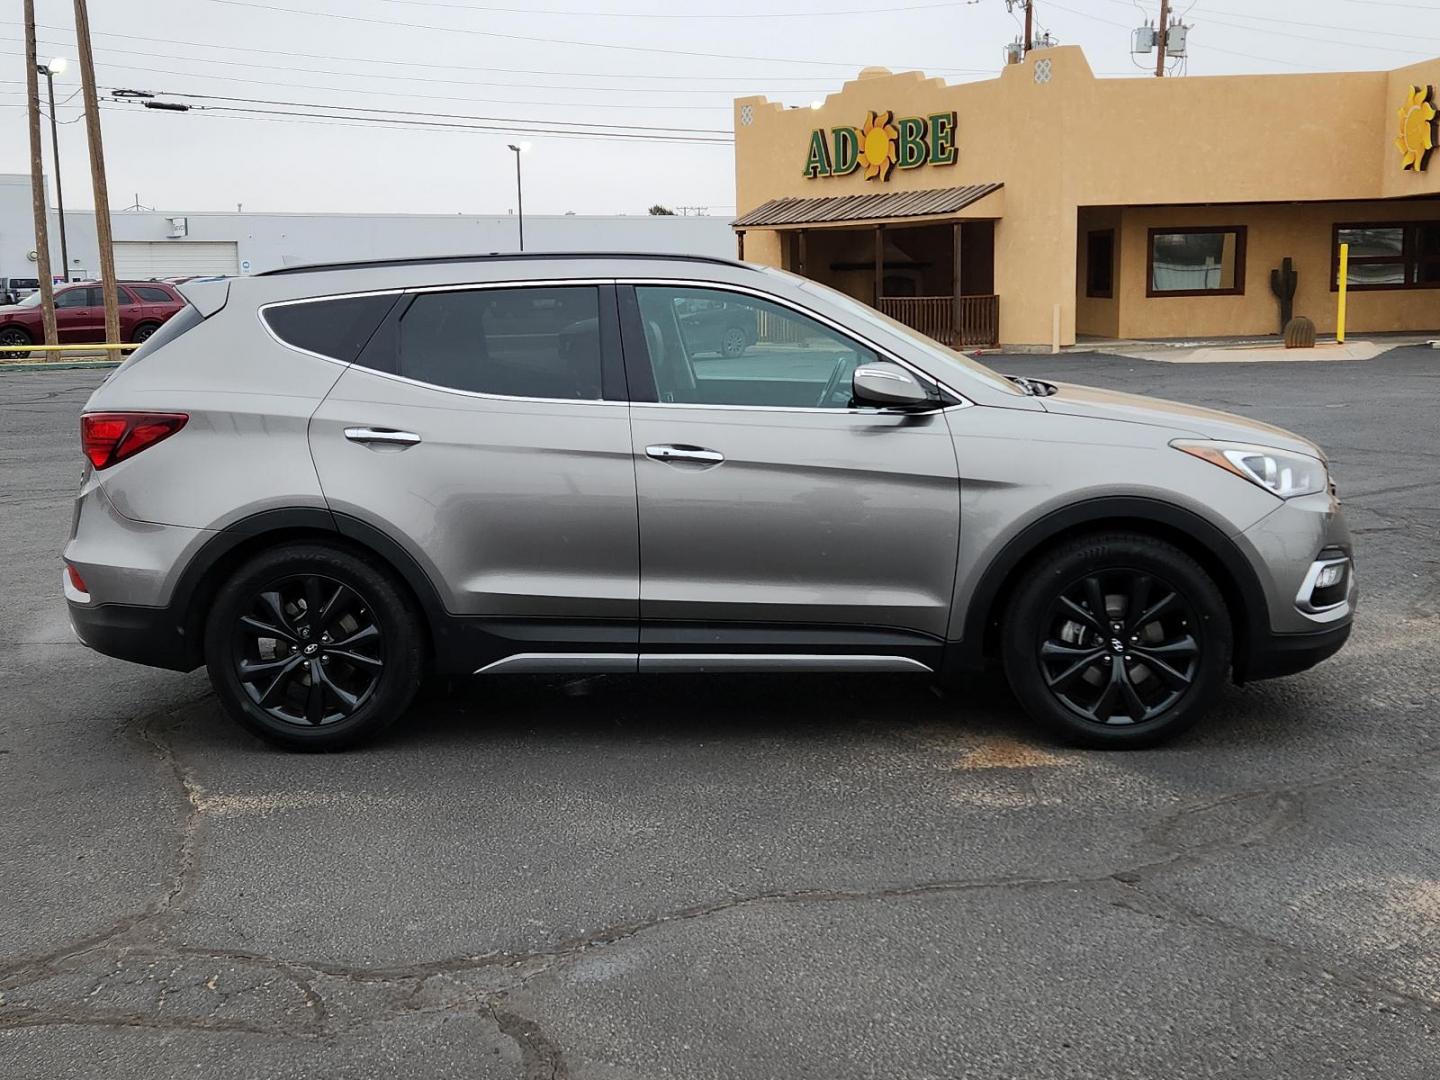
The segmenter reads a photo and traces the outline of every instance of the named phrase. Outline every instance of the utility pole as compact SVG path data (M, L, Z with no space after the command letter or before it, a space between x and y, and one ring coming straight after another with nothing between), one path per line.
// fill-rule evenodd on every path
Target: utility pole
M1155 73L1156 77L1164 77L1167 46L1169 17L1169 0L1161 0L1157 40L1157 61Z
M45 344L51 346L60 342L55 333L55 284L50 277L50 233L49 210L45 203L45 158L40 143L40 75L35 43L35 0L24 0L24 84L26 88L26 110L30 116L30 200L35 208L35 271L40 280L40 317L45 328Z
M43 157L39 105L38 68L34 0L24 0L23 14L25 35L27 82L27 105L31 162L31 180L37 262L37 272L41 301L45 344L52 346L58 344L48 234L48 211L43 179Z
M1027 55L1033 48L1033 0L1025 0L1024 37L1024 50Z
M56 112L53 83L54 76L63 72L66 66L63 58L56 58L43 65L37 65L39 72L46 76L50 115L54 168L54 177L57 194L57 217L62 259L62 279L65 284L69 282L70 265L68 253L62 180L58 138L58 124Z
M74 0L75 28L84 101L95 208L95 219L105 311L106 342L118 344L120 333L113 242L99 113L99 106L88 12L86 0ZM120 359L119 349L110 349L109 355L112 362ZM26 0L27 8L34 0Z

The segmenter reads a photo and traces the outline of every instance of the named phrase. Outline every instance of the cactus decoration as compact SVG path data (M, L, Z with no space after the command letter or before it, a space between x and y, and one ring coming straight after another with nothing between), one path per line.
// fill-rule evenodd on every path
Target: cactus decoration
M1279 300L1280 308L1280 329L1283 336L1293 316L1293 301L1296 290L1298 276L1293 267L1292 257L1284 257L1281 268L1271 270L1270 283L1272 291Z
M1303 316L1292 318L1284 329L1284 344L1287 349L1296 348L1314 348L1316 341L1316 330L1312 320Z

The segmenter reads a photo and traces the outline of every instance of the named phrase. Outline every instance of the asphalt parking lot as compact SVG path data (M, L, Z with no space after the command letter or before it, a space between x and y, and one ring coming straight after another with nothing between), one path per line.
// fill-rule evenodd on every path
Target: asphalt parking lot
M146 670L94 655L69 638L57 561L80 468L75 416L99 375L77 371L0 375L0 540L4 553L0 676L0 1077L28 1078L229 1077L949 1078L1434 1077L1440 1074L1440 578L1440 352L1408 347L1371 362L1174 365L1086 356L993 359L1000 370L1132 389L1252 415L1313 436L1329 450L1358 546L1362 612L1347 650L1303 676L1228 690L1216 714L1171 747L1126 755L1073 751L1039 741L998 687L943 698L907 678L498 680L427 695L383 743L339 756L294 756L268 749L224 720L203 677Z

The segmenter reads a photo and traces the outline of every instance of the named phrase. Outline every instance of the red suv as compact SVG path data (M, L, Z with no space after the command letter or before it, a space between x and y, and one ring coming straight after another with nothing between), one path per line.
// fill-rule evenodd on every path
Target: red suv
M157 281L120 282L118 289L120 328L122 341L142 343L186 303L172 285ZM105 316L101 286L97 284L77 284L56 289L54 294L58 339L61 344L105 341ZM0 346L24 347L44 340L40 292L36 291L16 305L0 307ZM0 358L29 355L21 352L5 352Z

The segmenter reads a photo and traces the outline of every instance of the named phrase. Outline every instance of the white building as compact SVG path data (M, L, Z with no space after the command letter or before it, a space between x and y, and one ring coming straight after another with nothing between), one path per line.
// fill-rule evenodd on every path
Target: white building
M243 275L303 263L398 257L479 254L517 250L519 221L515 215L263 213L125 211L111 213L117 277L145 278L203 274ZM734 256L736 248L728 217L637 216L526 215L523 222L526 251L626 251ZM28 256L35 248L29 176L0 174L0 276L34 277L36 264ZM93 211L67 211L65 219L72 280L97 277L99 264ZM49 216L52 268L58 277L61 267L58 216L52 206Z

